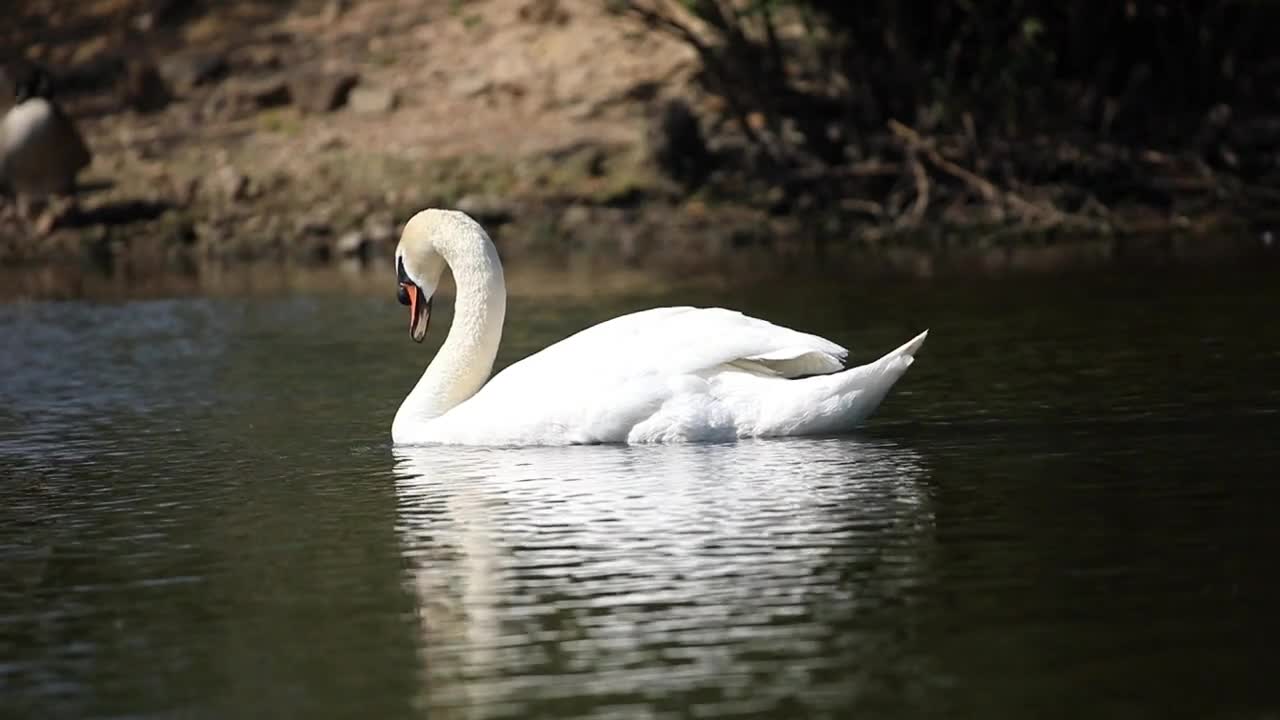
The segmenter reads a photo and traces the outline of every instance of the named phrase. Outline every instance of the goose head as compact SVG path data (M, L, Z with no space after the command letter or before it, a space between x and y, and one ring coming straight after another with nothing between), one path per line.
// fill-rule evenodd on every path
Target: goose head
M22 70L18 75L14 86L15 94L14 99L16 105L31 99L40 98L52 101L54 93L52 80L49 74L40 67L32 66Z
M440 244L447 241L448 223L443 220L447 211L424 210L409 220L402 233L395 255L399 302L410 308L409 331L413 341L422 342L428 329L433 298L447 262L439 249Z

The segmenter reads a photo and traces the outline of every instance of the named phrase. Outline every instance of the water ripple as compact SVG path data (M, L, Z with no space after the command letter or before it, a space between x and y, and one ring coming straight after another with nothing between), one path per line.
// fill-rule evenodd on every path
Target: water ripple
M835 637L851 631L878 634L872 623L856 619L860 610L898 602L922 576L931 544L931 513L922 461L910 449L887 441L778 440L697 447L476 450L448 448L397 449L398 531L419 607L430 708L458 707L479 702L493 715L505 715L504 700L555 704L585 693L611 699L608 707L657 698L673 703L711 693L722 703L745 702L761 712L794 695L796 677L808 678L805 702L821 715L827 698L847 698L847 679L834 672L824 687L822 671L874 663L873 644L831 652ZM844 576L850 563L861 569L855 585ZM654 659L679 670L652 671Z

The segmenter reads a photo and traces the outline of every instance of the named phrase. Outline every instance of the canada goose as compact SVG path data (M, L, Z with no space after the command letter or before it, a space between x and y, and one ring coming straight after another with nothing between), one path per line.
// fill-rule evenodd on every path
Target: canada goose
M14 104L6 113L0 126L0 181L17 196L19 213L26 216L27 202L46 198L51 195L72 194L76 187L76 175L91 163L91 154L74 124L53 99L53 83L47 72L37 66L22 69L14 80Z

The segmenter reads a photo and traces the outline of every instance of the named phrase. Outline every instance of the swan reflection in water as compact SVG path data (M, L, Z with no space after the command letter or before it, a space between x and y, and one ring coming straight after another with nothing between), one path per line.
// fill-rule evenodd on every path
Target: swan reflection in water
M878 671L901 640L887 619L902 609L902 601L924 578L932 535L932 515L920 456L890 441L843 438L761 441L711 445L538 447L524 448L408 447L394 449L400 541L420 623L426 676L421 702L432 709L507 708L514 717L530 711L692 702L750 706L804 696L803 703L838 704L851 692L850 679Z

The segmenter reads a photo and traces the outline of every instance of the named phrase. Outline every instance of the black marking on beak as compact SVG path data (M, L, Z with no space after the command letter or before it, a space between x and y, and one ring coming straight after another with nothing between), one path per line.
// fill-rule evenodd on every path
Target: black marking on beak
M432 302L433 298L424 298L419 288L412 284L405 287L410 300L410 314L409 331L412 339L416 342L423 342L429 326Z
M412 281L407 274L404 267L403 255L397 258L397 282L403 284L412 283Z
M410 316L409 329L412 339L417 342L422 342L428 328L432 303L432 298L425 298L421 289L406 273L402 255L397 260L397 298L399 303L410 308Z

